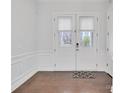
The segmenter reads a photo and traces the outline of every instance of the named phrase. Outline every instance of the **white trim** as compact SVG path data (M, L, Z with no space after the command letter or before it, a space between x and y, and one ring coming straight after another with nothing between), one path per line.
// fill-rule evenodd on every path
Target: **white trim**
M48 66L40 66L42 67L38 67L37 70L38 71L56 71L52 68L54 67Z
M12 60L16 60L16 59L30 55L34 54L34 51L30 52L28 52L19 54L11 57Z
M16 80L12 81L11 87L11 91L13 91L20 86L29 79L35 74L37 73L37 69L32 69L34 70L31 70L19 76Z
M19 54L11 57L12 59L12 60L20 58L26 56L31 55L37 53L52 53L52 50L35 50L37 51L28 52Z
M17 64L19 62L24 62L22 60L28 59L28 58L39 55L46 56L51 56L49 55L53 53L53 51L51 50L42 51L44 50L39 50L37 51L24 53L14 56L12 56L11 61L12 59L11 65Z

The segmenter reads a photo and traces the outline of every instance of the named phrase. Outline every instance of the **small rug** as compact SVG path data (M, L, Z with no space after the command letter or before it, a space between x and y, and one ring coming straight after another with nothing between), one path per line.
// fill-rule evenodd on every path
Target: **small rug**
M95 79L95 74L91 71L76 71L74 72L73 73L73 78L88 79Z

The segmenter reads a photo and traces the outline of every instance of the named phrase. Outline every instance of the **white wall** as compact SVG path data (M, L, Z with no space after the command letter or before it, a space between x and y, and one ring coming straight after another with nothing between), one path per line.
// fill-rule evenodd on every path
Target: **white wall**
M42 58L39 54L37 61L38 61L38 66L42 68L41 69L45 67L45 68L49 68L46 70L51 70L52 67L54 71L54 61L51 60L52 59L54 59L53 53L54 55L53 49L54 49L53 30L53 14L59 12L67 13L66 12L74 13L78 12L83 13L87 12L96 13L98 15L99 19L99 26L98 31L99 35L98 48L98 57L97 62L92 60L90 61L94 62L94 65L98 64L98 65L97 69L107 71L107 64L108 64L106 60L106 41L107 23L107 14L108 4L107 0L93 0L97 2L91 2L84 0L83 1L79 0L77 2L73 0L73 2L66 2L65 0L60 2L60 1L53 2L56 0L50 1L52 2L45 0L47 1L37 0L37 19L37 38L38 44L37 49L41 51L45 51L49 53L49 51L52 51L52 53L50 53L50 58L49 60L49 56L46 56L46 62L43 62ZM100 2L101 1L103 2Z
M112 32L111 26L107 26L107 16L110 12L111 10L112 9L108 10L108 4L106 4L106 0L103 2L105 0L93 0L98 2L93 2L91 3L86 1L90 1L88 0L80 0L76 0L72 2L66 2L66 0L59 2L58 1L54 2L55 0L50 1L48 0L12 0L12 91L16 88L38 71L46 71L50 71L54 70L54 53L53 48L54 50L53 30L53 23L52 25L53 17L53 13L58 12L68 12L72 13L77 12L92 12L97 14L98 15L100 24L98 32L99 33L98 50L98 58L97 62L93 61L95 66L96 62L98 65L98 70L104 70L111 73L112 63L111 65L110 57L106 57L106 49L108 46L106 36L107 31L109 31L108 29L111 29ZM107 67L106 64L109 64L110 68ZM111 28L107 29L107 27L109 27ZM112 47L111 50L112 52Z
M12 90L13 90L17 87L28 78L28 73L29 75L29 76L34 73L34 69L36 68L35 64L36 58L35 54L36 46L36 38L35 40L36 29L35 24L36 26L36 20L35 2L32 0L12 0L12 40L12 62L11 66L12 70Z
M12 0L12 56L13 56L27 52L31 52L34 51L35 47L35 36L34 38L35 30L35 16L36 18L35 13L34 3L33 0Z
M72 12L70 13L75 12L93 12L98 13L105 14L106 10L105 12L106 8L106 4L98 3L91 3L75 2L63 2L65 1L61 2L41 2L42 0L41 1L39 0L37 7L38 11L37 15L38 17L37 16L38 28L38 34L39 32L37 40L39 40L38 47L39 50L45 50L52 49L53 43L52 39L51 39L53 36L52 32L53 34L52 28L53 30L52 21L53 13L60 12ZM104 44L103 44L104 46L103 47L106 45ZM43 41L45 40L46 42ZM103 14L102 16L104 16Z

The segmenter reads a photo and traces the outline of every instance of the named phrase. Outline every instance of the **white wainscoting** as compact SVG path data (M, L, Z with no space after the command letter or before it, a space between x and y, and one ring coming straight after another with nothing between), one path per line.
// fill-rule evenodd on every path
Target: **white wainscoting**
M37 56L37 67L38 71L54 71L54 55L53 51L49 51L45 53L39 53Z
M33 69L31 70L26 72L17 77L14 81L13 79L11 86L12 86L11 89L13 91L20 86L30 78L37 72L37 69Z
M49 61L51 52L47 50L45 51L37 50L39 51L30 52L14 56L13 55L11 60L12 60L11 66L12 72L11 84L12 88L11 90L13 91L21 85L35 74L35 73L39 71L42 71L51 70L47 68L50 68L49 62L47 61ZM46 63L45 65L41 65L45 63ZM41 59L41 63L40 61Z
M35 74L36 72L41 71L55 71L54 60L54 55L53 51L46 50L44 51L39 50L39 51L30 52L28 53L22 54L15 56L12 57L12 62L11 66L12 70L12 81L11 79L12 83L12 91L13 91L21 85ZM98 68L97 66L96 71L104 71L110 74L111 76L112 74L112 65L111 63L113 62L107 62L111 60L107 60L109 59L107 58L103 58L103 56L102 54L97 60L99 62L93 62L98 64ZM108 67L105 65L108 64ZM105 57L105 54L104 56Z

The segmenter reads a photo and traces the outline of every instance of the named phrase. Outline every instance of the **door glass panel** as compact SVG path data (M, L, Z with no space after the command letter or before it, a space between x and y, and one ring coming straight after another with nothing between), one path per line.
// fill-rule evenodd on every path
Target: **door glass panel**
M80 42L81 46L86 47L92 47L93 43L92 45L93 41L92 43L93 39L92 41L93 37L93 32L86 32L88 31L84 32L85 31L81 32L80 33Z
M65 32L59 32L60 44L61 48L62 47L70 46L72 43L72 32L67 32L63 31Z
M72 30L72 17L68 16L61 16L63 17L58 17L58 30L65 30L63 31L68 30Z
M89 17L81 16L79 20L80 24L79 22L80 26L80 30L94 30L94 21L93 17Z

